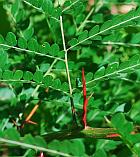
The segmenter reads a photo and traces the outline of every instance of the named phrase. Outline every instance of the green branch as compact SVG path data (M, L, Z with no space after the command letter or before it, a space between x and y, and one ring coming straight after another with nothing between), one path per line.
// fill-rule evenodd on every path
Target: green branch
M54 59L54 60L51 65L47 71L43 76L44 77L46 77L51 71L53 67L58 60L59 59ZM32 93L32 97L34 97L34 96L38 90L41 85L37 85L35 89L34 89Z
M119 141L123 140L121 139L121 135L119 135L117 129L113 128L96 128L86 127L86 129L79 129L71 130L67 130L56 132L50 133L43 135L43 136L47 142L49 142L55 139L60 140L70 139L83 138L101 139L115 140ZM135 126L135 133L139 134L140 133L138 125L136 128Z

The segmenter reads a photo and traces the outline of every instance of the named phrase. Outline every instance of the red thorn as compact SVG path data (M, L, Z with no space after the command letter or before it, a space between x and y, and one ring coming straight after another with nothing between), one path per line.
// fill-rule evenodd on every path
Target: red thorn
M26 122L26 123L31 124L37 125L37 123L30 120L29 120L27 121Z
M84 97L83 104L83 110L82 121L83 123L85 129L87 125L87 120L86 115L87 117L87 111L88 99L86 93L86 82L84 72L84 68L82 68L82 77L83 91L83 99Z
M39 156L40 157L44 157L44 155L42 151Z
M112 134L105 136L108 138L119 137L120 135L116 133L117 134Z
M106 136L107 138L120 137L120 135L116 133L112 134L110 134ZM134 131L131 132L132 136L133 135L137 133Z

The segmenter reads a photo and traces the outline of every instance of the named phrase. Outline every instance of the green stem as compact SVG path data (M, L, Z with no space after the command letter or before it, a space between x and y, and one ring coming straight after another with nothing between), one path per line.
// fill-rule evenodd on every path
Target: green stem
M69 87L70 97L71 107L73 118L74 123L75 121L76 127L77 125L76 116L75 112L75 108L73 99L72 94L73 94L71 81L69 69L68 62L68 56L66 46L65 40L63 27L63 23L62 16L60 16L60 21L61 33L62 37L63 47L65 54L65 63L67 76Z
M78 32L83 29L88 19L92 14L94 10L94 6L90 11L86 18L85 19L77 29L77 33Z
M74 5L81 0L77 0L72 3L70 4L72 5L70 5L63 10L62 12L64 12L68 10Z
M95 128L87 127L84 129L80 128L71 130L67 130L56 132L50 133L43 135L43 136L47 142L49 142L55 139L59 140L72 139L81 138L85 138L102 139L115 140L120 141L122 140L120 135L118 133L117 129L113 128ZM137 126L135 129L135 133L140 133L139 129L138 128Z
M57 61L57 59L54 59L54 60L51 65L50 67L44 75L45 78L48 74L49 74L52 69L54 65ZM41 85L37 85L33 92L32 93L32 97L34 97L38 90Z
M107 135L116 134L117 134L117 130L113 128L96 128L86 127L86 129L82 129L78 128L80 129L70 130L60 131L55 133L51 133L44 135L43 135L47 142L51 141L55 139L60 140L68 139L83 138L87 138L100 139L109 139L120 140L120 138L118 136L114 137L108 138Z
M55 32L54 32L48 18L47 16L46 20L49 28L54 41L56 44L56 39Z

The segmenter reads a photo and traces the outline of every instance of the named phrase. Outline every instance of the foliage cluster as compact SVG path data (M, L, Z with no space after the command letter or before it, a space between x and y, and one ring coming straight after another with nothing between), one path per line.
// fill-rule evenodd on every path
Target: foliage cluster
M6 21L9 28L4 31L0 31L0 130L0 155L15 156L36 156L43 152L50 156L80 156L84 157L88 156L99 157L103 157L140 156L140 134L135 134L135 131L139 132L140 118L140 101L139 99L140 91L139 87L140 83L140 27L140 5L138 0L115 0L111 1L103 0L95 0L92 5L89 0L9 0L5 1L0 1L0 9L4 11L0 13L3 25ZM108 139L103 139L101 134L101 139L87 138L81 138L65 139L65 130L75 130L83 127L81 120L83 109L82 78L82 69L84 66L87 91L87 96L90 97L87 108L87 122L89 127L96 128L112 128L117 130L121 140L115 141ZM62 141L51 138L51 135L61 130L64 137ZM130 11L123 13L119 10L122 6L124 8L130 7ZM45 139L45 134L50 135L50 140ZM118 11L113 13L114 8ZM95 134L100 134L96 131Z

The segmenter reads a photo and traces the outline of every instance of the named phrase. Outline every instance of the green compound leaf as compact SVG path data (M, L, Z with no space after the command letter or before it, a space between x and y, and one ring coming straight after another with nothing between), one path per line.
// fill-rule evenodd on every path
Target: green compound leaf
M44 77L43 82L45 85L46 86L48 87L52 85L53 81L53 77L50 75L46 75L48 76Z
M140 33L135 33L137 34L133 34L130 42L133 44L135 44L140 43Z
M44 0L27 0L30 4L31 5L35 6L36 7L40 8L43 1Z
M57 79L53 81L52 87L56 88L57 89L61 89L61 83L60 79Z
M106 152L102 149L99 149L95 152L94 157L98 157L102 156L103 157L107 157L107 156Z
M131 62L127 61L122 63L121 63L119 67L119 69L120 71L124 69L125 69L124 72L125 73L129 72L127 73L129 73L131 69L127 68L127 67L131 66L128 64Z
M33 144L34 146L36 142L35 141L35 140L31 134L27 134L23 137L23 141L28 144Z
M115 114L112 118L111 122L116 129L117 129L119 133L125 137L126 136L132 132L133 128L132 122L130 122L126 121L126 120L123 113L119 113Z
M80 42L84 40L88 37L88 31L86 30L80 34L78 38L78 42ZM87 45L87 44L91 44L93 42L89 41L86 41L82 42L82 44Z
M20 1L16 0L15 1L11 8L11 12L14 17L18 14L19 9L20 5Z
M18 39L18 46L21 48L26 49L27 47L27 43L26 39L21 37L21 38Z
M132 142L130 143L137 144L135 143L140 143L140 134L132 134L130 135L126 138L130 141Z
M73 39L69 41L69 45L72 46L78 43L78 40L75 38L73 38Z
M105 42L115 42L123 40L122 39L122 34L119 32L115 32L117 31L113 32L112 33L112 34L105 36L102 41Z
M5 88L0 88L0 101L7 102L11 102L15 97L15 93L12 91L13 90L7 87L3 87Z
M23 79L26 80L32 80L33 78L33 74L31 72L27 71L26 71L23 76Z
M51 54L53 56L58 56L59 51L59 47L58 44L53 44L51 47L50 55Z
M26 12L25 14L25 10L22 9L22 5L21 1L15 0L16 1L12 1L12 4L9 10L10 11L10 15L14 21L14 22L18 23L22 21L24 18L25 20Z
M75 46L76 45L79 43L78 40L79 39L74 38L72 39L67 43L72 47L74 46L74 47L72 50L76 50L80 47L79 46Z
M69 90L69 86L67 82L65 82L61 85L61 89L66 92Z
M84 21L85 17L86 16L82 14L78 14L80 15L77 15L76 19L76 23L79 24L83 21Z
M138 54L136 54L127 61L124 62L119 65L119 63L117 62L110 63L106 69L105 68L104 66L97 70L94 75L94 79L90 81L87 81L86 85L87 84L92 84L92 83L100 80L100 81L105 79L106 78L113 78L115 75L118 79L118 76L121 76L121 74L125 74L130 73L136 70L136 69L140 69L140 55Z
M86 30L80 34L78 38L78 40L79 42L87 38L88 36L88 31Z
M43 78L43 73L41 71L37 71L34 73L33 80L36 81L38 83L42 82Z
M5 70L3 73L3 78L4 80L8 80L13 79L13 72L9 70Z
M3 44L5 42L3 37L0 33L0 44Z
M37 40L33 39L30 39L28 43L28 49L32 51L38 51L38 47L39 47Z
M11 33L13 32L8 32L5 39L8 45L12 46L16 46L17 42L15 34Z
M96 14L92 16L92 20L96 22L97 23L103 23L104 20L103 17L104 19L103 14L97 13L99 14Z
M89 36L91 36L99 32L99 25L97 25L93 27L89 32ZM93 37L93 39L94 39L94 38Z
M30 24L27 29L23 31L23 35L26 40L28 41L30 38L31 40L31 36L32 37L34 33L34 28L30 25L32 24Z
M84 43L88 41L89 40L101 40L101 36L100 35L108 34L112 33L112 31L123 27L123 28L133 24L134 26L134 21L138 21L140 18L140 9L138 8L139 9L130 12L124 15L118 16L117 16L111 20L106 21L99 29L99 26L95 26L89 31L89 35L85 38L82 38L84 39L77 42L77 40L75 38L69 41L70 44L68 45L72 46L68 48L68 50L73 49L71 50L75 50L75 47L79 46L79 45ZM75 40L74 41L74 42L71 41ZM86 36L85 34L84 37Z
M105 67L102 67L96 71L94 75L94 79L104 76L105 71Z
M53 12L53 8L54 10L53 5L51 0L46 0L48 1L45 0L42 4L42 9L48 16L50 13L50 16Z
M49 43L47 42L43 43L45 44L39 46L39 51L44 54L51 53L51 48Z
M65 69L65 63L62 61L58 61L55 66L56 69Z
M89 81L93 79L93 74L94 73L90 72L88 73L87 73L85 77L87 82L88 81Z
M81 155L85 153L85 148L82 142L80 141L82 140L72 140L74 141L64 140L63 142L56 140L52 141L52 142L48 144L48 148L60 151L66 153L71 154L75 156L83 156Z
M0 69L0 80L2 77L3 72L1 68Z
M2 49L0 47L0 68L4 68L4 67L8 62L8 56L6 52Z
M103 31L108 28L112 26L112 20L109 20L107 21L101 26L100 31Z
M130 66L134 66L133 65L135 66L135 64L139 64L140 62L140 55L138 54L134 55L134 56L130 58L129 63ZM138 66L138 68L139 68L139 67Z
M14 140L19 140L20 139L20 135L16 129L14 128L9 128L11 129L7 129L4 133L4 137L7 139Z
M23 71L19 70L15 71L13 78L15 80L20 80L23 76Z
M109 64L105 71L105 74L109 74L112 73L118 69L119 63L118 62L114 62L114 63Z
M39 152L47 152L47 153L52 155L53 154L57 156L58 155L63 156L70 157L71 155L55 150L49 149L46 148L46 143L43 138L39 136L33 137L32 135L28 134L27 134L23 137L19 137L19 133L14 129L8 129L3 133L4 132L0 132L0 142L6 144L8 146L14 146L18 147L20 146L23 150L23 148L29 150L27 149L31 149Z
M37 143L34 143L38 146L45 148L47 147L47 143L46 142L42 137L38 136L35 137L35 142Z

